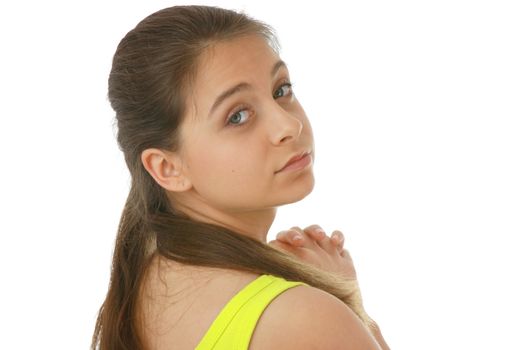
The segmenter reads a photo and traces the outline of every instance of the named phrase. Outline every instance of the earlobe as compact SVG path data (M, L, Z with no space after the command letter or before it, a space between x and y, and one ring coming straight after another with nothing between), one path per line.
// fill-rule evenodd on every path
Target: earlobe
M169 191L176 192L181 192L189 190L192 186L190 181L185 175L182 168L182 159L177 154L158 149L151 148L143 151L141 155L141 160L143 165L146 170L160 186Z

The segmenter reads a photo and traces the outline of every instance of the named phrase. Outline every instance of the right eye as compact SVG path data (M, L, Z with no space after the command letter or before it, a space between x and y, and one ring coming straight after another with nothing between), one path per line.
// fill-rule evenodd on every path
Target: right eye
M248 109L244 108L245 109L240 109L229 116L227 123L227 125L235 126L239 126L244 124L249 119L250 115Z

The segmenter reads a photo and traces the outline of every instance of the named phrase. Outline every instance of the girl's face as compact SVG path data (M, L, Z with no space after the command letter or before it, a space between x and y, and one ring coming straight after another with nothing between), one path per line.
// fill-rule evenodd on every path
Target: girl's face
M289 73L286 66L263 38L252 35L216 44L202 56L188 102L188 112L181 127L181 147L180 154L183 164L183 171L193 187L183 195L192 200L217 209L236 212L270 208L300 200L312 191L314 184L313 168L314 144L311 127L303 109L291 90ZM309 156L285 170L280 171L291 158L308 151Z

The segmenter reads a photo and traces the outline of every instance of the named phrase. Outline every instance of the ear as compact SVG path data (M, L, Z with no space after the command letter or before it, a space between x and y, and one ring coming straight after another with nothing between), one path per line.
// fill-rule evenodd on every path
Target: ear
M181 158L178 154L158 149L151 148L143 151L141 155L141 160L143 165L148 172L160 186L169 191L176 192L181 192L189 190L192 186L192 184L183 172L182 165L183 163Z

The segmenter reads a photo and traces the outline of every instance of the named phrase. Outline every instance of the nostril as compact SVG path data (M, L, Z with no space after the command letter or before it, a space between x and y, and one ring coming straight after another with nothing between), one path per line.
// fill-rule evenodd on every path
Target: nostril
M287 142L287 141L292 139L292 136L287 136L283 137L280 141L280 143L282 143Z

